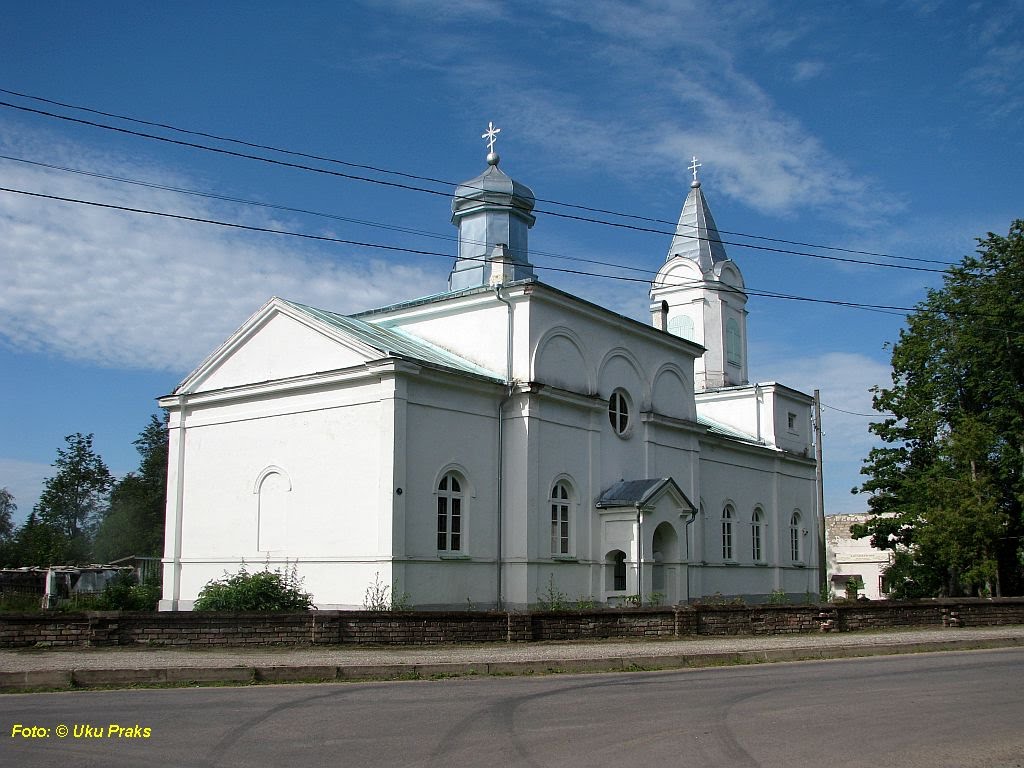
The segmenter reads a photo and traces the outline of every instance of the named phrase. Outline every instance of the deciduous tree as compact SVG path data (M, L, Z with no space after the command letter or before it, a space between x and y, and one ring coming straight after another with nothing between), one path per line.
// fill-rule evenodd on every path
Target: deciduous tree
M66 557L72 561L80 562L91 557L92 536L108 509L110 491L115 481L102 459L93 449L93 435L76 434L65 437L67 448L58 449L54 467L58 472L44 481L44 488L36 508L40 522L51 525L67 539Z
M870 428L885 444L870 451L861 472L868 478L858 490L871 492L869 522L855 528L854 535L871 537L873 546L900 551L900 566L889 575L900 578L909 592L970 593L1020 593L1022 581L1024 478L1024 221L1016 220L1005 238L991 233L979 242L978 252L947 271L942 288L932 290L916 308L892 349L892 385L875 391L874 408L886 416Z
M10 539L14 531L13 514L17 509L13 494L12 495L8 488L0 488L0 544Z
M97 559L106 562L133 555L144 556L156 556L162 554L166 495L168 440L166 420L152 414L149 422L134 443L140 455L138 471L129 473L114 486L110 499L110 509L97 532L94 552Z
M68 538L53 525L40 520L37 512L33 510L25 522L17 531L12 539L4 548L4 565L8 567L45 567L50 565L69 562L70 548Z

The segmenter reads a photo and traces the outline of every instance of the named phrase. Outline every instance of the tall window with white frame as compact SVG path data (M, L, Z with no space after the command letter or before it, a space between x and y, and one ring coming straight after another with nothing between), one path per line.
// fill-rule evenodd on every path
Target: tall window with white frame
M572 496L571 488L567 482L563 480L558 482L553 486L549 501L551 516L551 554L556 555L568 556L570 552L570 508Z
M440 480L437 490L437 550L444 552L461 552L463 548L463 523L464 507L463 484L457 472L448 472Z
M763 558L763 513L759 508L755 508L751 517L751 555L754 562L762 562Z
M801 516L798 511L794 511L790 520L790 538L791 558L793 562L798 563L803 561L802 542Z
M734 559L733 540L733 524L734 512L731 506L727 505L724 509L722 515L721 527L722 543L722 556L723 560L729 561Z

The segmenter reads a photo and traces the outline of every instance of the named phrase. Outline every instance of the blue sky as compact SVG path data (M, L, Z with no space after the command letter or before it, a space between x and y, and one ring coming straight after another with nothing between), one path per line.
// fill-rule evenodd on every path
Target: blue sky
M917 259L956 262L988 231L1005 234L1012 219L1024 216L1021 183L1024 173L1024 3L1020 2L568 2L400 1L339 3L11 4L0 29L0 88L135 118L448 182L470 179L485 168L482 130L495 121L503 170L531 186L539 198L675 221L688 188L690 156L700 157L703 189L721 230ZM272 294L347 313L443 290L451 259L228 229L0 192L0 484L15 493L20 519L32 508L65 434L88 432L114 473L124 474L138 463L132 442L164 395ZM453 255L449 198L189 148L0 106L0 187ZM827 512L863 511L866 501L849 493L871 440L866 428L870 411L870 386L889 382L886 343L896 340L904 315L753 296L749 302L750 377L822 392ZM848 263L729 245L750 289L906 308L942 281L938 273ZM671 237L541 214L530 236L534 264L644 278L662 263ZM642 320L648 303L644 283L541 270L542 280ZM241 147L0 93L1 102L238 151ZM450 186L318 161L310 165L449 192ZM934 269L941 265L797 246L807 252ZM58 168L147 182L144 187ZM201 191L237 201L182 194L166 187ZM600 267L554 256L598 260L618 267ZM540 210L572 211L542 201ZM765 243L727 234L726 241Z

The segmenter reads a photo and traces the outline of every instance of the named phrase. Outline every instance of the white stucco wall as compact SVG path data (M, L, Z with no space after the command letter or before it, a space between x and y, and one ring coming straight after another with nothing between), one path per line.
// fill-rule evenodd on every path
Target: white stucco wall
M496 510L497 403L501 391L493 385L462 383L447 377L415 377L410 381L406 439L403 446L406 470L404 485L404 551L395 550L397 579L413 604L431 606L493 605L496 599L496 564L497 543ZM437 546L437 487L442 476L452 470L463 480L462 547L459 552L439 553Z
M837 597L844 597L847 577L860 576L865 586L858 594L871 599L882 599L886 596L882 589L882 573L891 562L893 553L873 548L870 543L870 538L854 539L849 531L852 525L866 522L869 516L865 513L826 515L826 546L829 581Z
M780 588L795 599L818 594L814 470L812 461L758 449L732 447L727 441L707 439L701 443L700 471L702 511L695 523L693 559L705 567L691 580L702 595L744 596L751 598ZM732 508L733 556L727 561L723 555L723 512L728 504ZM753 556L752 514L756 508L763 513L761 560L756 563ZM800 512L800 558L794 562L790 549L790 522L794 511ZM764 590L765 580L770 581L770 589Z
M384 464L378 459L381 450L393 451L389 436L380 428L384 414L379 381L315 391L191 407L187 413L183 458L186 477L181 496L184 513L180 533L182 577L179 599L191 601L206 582L236 568L243 561L257 569L267 562L301 561L301 571L314 595L336 587L319 565L356 559L372 563L390 559L390 513L381 516L380 493ZM180 418L175 412L170 425L172 467L177 463ZM168 527L168 552L174 553L174 525ZM176 495L169 495L169 517L176 515ZM348 594L329 601L351 602L356 595ZM276 494L267 494L268 485L275 487Z
M420 607L491 607L497 602L499 514L504 605L514 609L535 603L550 584L570 599L620 599L608 593L608 551L621 548L629 561L628 593L662 591L675 600L711 595L764 595L776 588L797 596L816 589L812 463L786 456L777 449L708 436L697 423L692 369L701 347L535 283L505 289L513 310L513 394L503 408L502 505L498 510L498 406L507 390L501 383L405 361L380 360L381 354L284 314L252 322L202 366L185 385L185 440L179 452L180 417L172 413L164 607L187 607L203 584L244 561L258 567L296 561L307 588L322 607L359 607L376 577ZM491 290L386 310L373 316L504 376L509 312ZM657 501L637 528L634 510L596 511L599 495L619 480L671 477L688 499L705 506L688 530L679 499ZM743 553L753 505L765 509L764 563L715 558L716 527L712 517L726 500L736 505L736 553ZM464 480L463 541L458 553L437 550L437 482L447 470ZM571 552L551 552L549 493L559 479L572 484ZM721 401L723 412L760 414L763 432L777 432L780 397L754 404L746 390ZM800 508L807 532L803 563L787 562L789 514ZM618 389L628 397L630 426L618 435L608 419L608 398ZM644 581L636 585L636 558L643 549ZM163 400L175 412L181 398Z

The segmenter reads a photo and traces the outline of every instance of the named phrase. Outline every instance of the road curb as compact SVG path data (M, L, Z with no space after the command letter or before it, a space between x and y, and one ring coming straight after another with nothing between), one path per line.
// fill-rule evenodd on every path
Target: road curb
M657 655L636 654L596 658L515 660L487 662L444 662L368 665L298 665L89 669L0 672L0 691L14 692L27 689L65 690L73 688L128 687L135 685L156 685L281 683L374 680L430 679L469 676L499 676L679 669L951 651L976 650L1024 646L1023 637L1007 637L840 646L810 646L742 651Z

